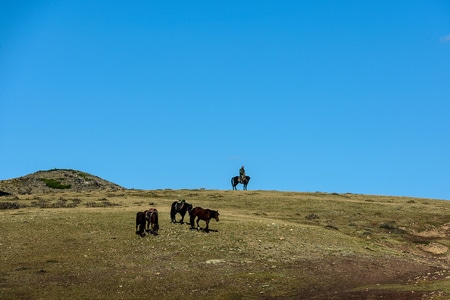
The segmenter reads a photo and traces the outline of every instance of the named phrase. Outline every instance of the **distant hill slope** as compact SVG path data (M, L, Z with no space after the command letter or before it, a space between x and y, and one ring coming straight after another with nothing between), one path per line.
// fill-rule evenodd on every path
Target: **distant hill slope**
M125 189L124 188L114 183L105 180L101 178L81 171L68 169L54 169L46 171L39 171L22 177L0 181L0 194L11 194L15 195L26 194L39 194L51 192L66 191L75 191L79 192L84 191L97 191L99 190L114 191Z

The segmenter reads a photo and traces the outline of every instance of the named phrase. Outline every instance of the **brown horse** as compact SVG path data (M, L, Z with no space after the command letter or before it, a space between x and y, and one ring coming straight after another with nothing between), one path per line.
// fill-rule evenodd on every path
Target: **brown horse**
M204 230L205 232L209 232L209 221L213 218L217 221L219 221L219 212L215 210L205 209L204 209L200 207L196 207L192 209L190 213L190 217L191 229L194 229L194 223L196 216L197 218L196 222L197 224L197 229L200 230L200 228L199 221L202 220L206 222L206 227Z
M154 235L158 235L159 226L158 219L158 212L156 208L151 208L148 210L143 211L145 212L138 212L136 215L136 234L138 234L143 237L144 235L145 237L145 232L150 233Z

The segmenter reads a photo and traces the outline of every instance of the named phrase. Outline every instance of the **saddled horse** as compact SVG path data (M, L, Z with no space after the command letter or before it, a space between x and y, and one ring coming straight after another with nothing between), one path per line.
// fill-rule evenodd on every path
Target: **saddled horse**
M181 218L180 223L183 224L184 222L184 217L187 211L189 214L192 209L192 204L186 202L182 202L176 201L172 203L171 208L170 217L171 215L171 222L173 223L177 223L176 220L176 215L178 212L181 216Z
M246 175L244 180L241 180L240 176L236 176L231 178L231 182L233 190L237 190L237 188L236 186L240 183L242 183L244 185L243 190L247 190L247 186L250 180L250 177Z
M158 235L159 226L158 219L158 212L156 208L151 208L148 210L143 211L145 212L138 212L136 215L136 234L138 234L143 237L144 235L145 237L145 232L150 233L154 235Z
M199 221L202 220L206 222L206 227L204 230L205 232L209 232L209 222L213 217L218 223L219 219L219 212L215 210L205 209L204 209L200 207L196 207L192 209L190 213L190 217L191 229L194 229L194 223L196 216L197 218L196 222L198 231L200 228Z

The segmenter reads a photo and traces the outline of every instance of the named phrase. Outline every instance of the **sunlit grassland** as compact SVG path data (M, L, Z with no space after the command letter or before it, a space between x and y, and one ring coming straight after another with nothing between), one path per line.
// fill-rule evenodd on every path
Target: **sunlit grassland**
M433 258L433 265L448 265L449 253L445 252L437 255L426 253L421 247L433 242L444 248L450 246L449 238L439 229L450 221L450 202L427 199L346 194L296 193L268 191L162 190L148 191L130 190L111 193L76 193L64 192L45 195L26 195L0 200L17 203L22 208L0 210L0 299L96 299L126 299L137 297L152 299L229 299L292 296L312 285L325 285L329 283L311 275L313 271L299 269L301 265L313 265L315 261L358 260L390 260L407 261ZM169 214L171 202L182 199L197 206L219 210L220 222L210 222L210 233L189 229L189 225L171 224ZM135 213L154 206L159 210L161 229L158 236L139 237L135 233ZM450 294L449 278L431 283L421 283L421 289L438 287ZM418 237L408 238L411 234L435 232L432 240ZM414 289L412 285L405 284L393 288Z

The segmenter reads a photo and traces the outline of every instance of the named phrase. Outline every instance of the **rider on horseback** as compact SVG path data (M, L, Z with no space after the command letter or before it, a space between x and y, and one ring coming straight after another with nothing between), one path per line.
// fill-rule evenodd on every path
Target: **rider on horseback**
M241 183L245 182L246 176L244 166L242 166L239 171L240 177L239 175L239 179Z

